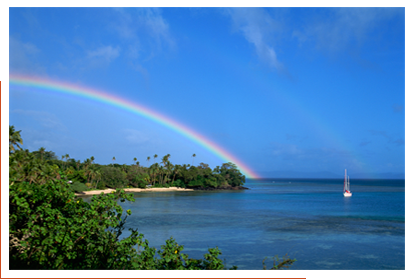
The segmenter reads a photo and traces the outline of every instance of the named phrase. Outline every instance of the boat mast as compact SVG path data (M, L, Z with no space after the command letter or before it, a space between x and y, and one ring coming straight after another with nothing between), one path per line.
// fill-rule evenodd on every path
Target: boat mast
M345 172L344 185L344 190L343 190L345 193L346 185L346 170L345 168Z

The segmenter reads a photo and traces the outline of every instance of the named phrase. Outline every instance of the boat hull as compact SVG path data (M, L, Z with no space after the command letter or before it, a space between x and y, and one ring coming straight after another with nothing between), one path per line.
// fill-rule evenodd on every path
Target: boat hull
M351 197L352 195L352 193L349 193L345 192L343 193L344 197Z

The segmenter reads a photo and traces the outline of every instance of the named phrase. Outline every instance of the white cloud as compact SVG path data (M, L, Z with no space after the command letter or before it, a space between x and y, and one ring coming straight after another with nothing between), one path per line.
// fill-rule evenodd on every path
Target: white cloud
M313 47L325 53L334 53L346 50L351 51L353 56L357 54L356 50L364 44L373 41L380 32L375 32L387 27L387 21L394 17L399 16L403 17L403 9L385 8L305 8L298 10L279 8L274 9L254 8L234 8L225 10L225 14L231 17L234 30L242 34L247 41L254 46L255 53L262 62L279 71L289 75L283 56L286 47L291 47L296 43L298 47L307 44L306 49ZM376 67L371 62L357 58L367 67ZM300 15L298 19L296 12Z
M158 44L159 45L160 45L164 42L165 42L170 45L170 46L174 44L174 42L171 37L169 30L169 26L165 20L157 9L146 9L144 14L142 17L143 21L147 28L149 33L150 34L154 37Z
M274 46L271 42L274 42L275 33L280 32L280 23L276 20L263 9L257 8L235 8L227 11L232 19L235 29L242 33L248 42L254 45L256 53L260 60L279 71L285 70L283 64L280 62Z
M140 53L150 53L146 56L152 56L154 52L153 49L156 48L159 52L163 51L163 45L166 45L170 47L174 46L175 43L170 33L169 26L166 20L163 18L159 9L153 8L125 9L118 8L114 10L118 13L115 21L111 23L111 27L117 32L120 37L127 41L130 58L138 58Z

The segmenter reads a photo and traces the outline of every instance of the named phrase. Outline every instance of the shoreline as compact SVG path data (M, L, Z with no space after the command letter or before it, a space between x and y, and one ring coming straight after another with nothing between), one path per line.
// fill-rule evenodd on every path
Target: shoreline
M146 189L136 188L123 188L126 193L131 192L129 193L138 192L160 192L179 191L194 191L193 189L189 189L174 187L171 187L167 188L150 188ZM98 195L102 193L107 194L117 190L115 189L107 189L103 190L97 190L87 191L80 193L75 193L76 196L85 196Z

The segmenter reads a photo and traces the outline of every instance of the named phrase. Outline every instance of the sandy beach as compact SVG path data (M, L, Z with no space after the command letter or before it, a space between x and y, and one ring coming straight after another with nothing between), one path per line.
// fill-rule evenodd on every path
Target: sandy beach
M175 187L171 187L167 188L149 188L145 189L137 188L124 188L125 192L159 192L178 191L195 191L192 189L187 189ZM116 191L116 189L107 189L103 190L98 190L86 191L82 193L74 193L79 196L92 195L100 195L98 194L103 193L105 194L110 193L114 191Z

